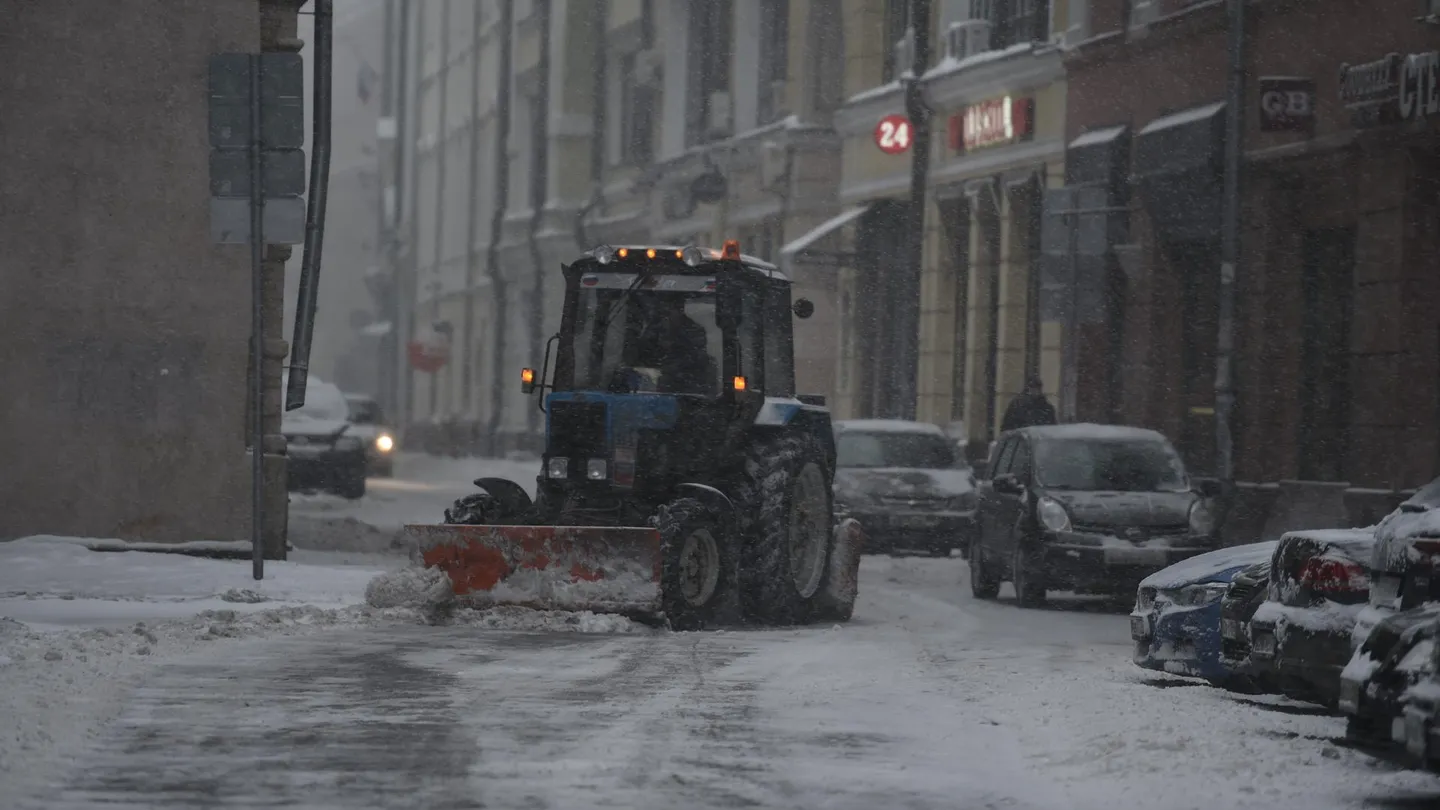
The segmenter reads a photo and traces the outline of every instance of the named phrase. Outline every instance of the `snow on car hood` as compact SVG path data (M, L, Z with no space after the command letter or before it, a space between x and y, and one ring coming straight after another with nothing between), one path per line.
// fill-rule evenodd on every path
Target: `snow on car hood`
M838 491L851 494L924 497L954 497L972 492L976 489L973 471L968 469L874 468L842 468L836 469L835 486Z
M339 436L352 426L344 420L318 419L302 416L284 418L282 425L282 432L287 436L301 436L334 438Z
M1197 497L1191 492L1084 492L1046 489L1045 495L1062 503L1068 510L1074 523L1096 526L1138 527L1143 528L1186 524L1189 519L1189 509Z
M1275 540L1260 543L1224 548L1185 559L1150 575L1141 582L1140 586L1161 589L1172 589L1188 585L1227 581L1240 570L1270 559L1277 544Z
M1416 557L1412 542L1421 537L1440 538L1440 509L1429 509L1422 511L1407 511L1403 506L1388 515L1374 528L1375 542L1371 565L1374 570L1398 573L1406 570Z

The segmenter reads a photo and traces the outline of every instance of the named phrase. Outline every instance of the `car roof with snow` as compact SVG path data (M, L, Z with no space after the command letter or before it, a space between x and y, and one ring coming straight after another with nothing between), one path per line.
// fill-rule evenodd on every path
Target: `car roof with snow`
M835 432L902 433L930 435L945 438L945 432L937 425L931 423L896 419L859 419L838 421L833 424Z
M1141 582L1139 586L1166 589L1218 580L1228 580L1226 576L1271 558L1277 545L1276 540L1223 548L1185 559L1148 576Z
M1032 438L1043 438L1072 440L1125 441L1143 440L1169 442L1164 435L1154 430L1132 426L1089 423L1068 423L1065 424L1032 426L1018 429L1012 432L1025 435Z

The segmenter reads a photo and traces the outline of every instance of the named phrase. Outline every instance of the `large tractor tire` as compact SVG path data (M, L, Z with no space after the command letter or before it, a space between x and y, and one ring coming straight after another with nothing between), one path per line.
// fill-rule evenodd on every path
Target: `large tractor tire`
M859 567L864 543L864 534L859 522L852 519L841 519L835 527L824 581L820 590L815 597L814 618L818 620L848 622L852 617L858 590Z
M715 624L726 595L733 587L733 573L736 569L736 538L727 537L723 524L711 510L697 499L681 498L660 508L656 518L656 527L660 533L662 566L661 581L662 606L670 629L679 631L700 630Z
M816 598L824 586L832 541L832 484L821 445L811 436L792 435L758 440L748 451L737 492L748 550L742 569L741 604L747 621L779 625L806 623L816 617Z

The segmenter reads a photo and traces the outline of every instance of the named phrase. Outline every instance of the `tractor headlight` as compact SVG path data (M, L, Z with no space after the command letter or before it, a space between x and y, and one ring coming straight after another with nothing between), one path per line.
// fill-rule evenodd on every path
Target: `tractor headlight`
M569 464L568 458L564 457L552 457L547 461L546 473L547 477L553 479L563 479L568 476Z
M692 246L684 248L681 252L681 257L685 264L691 267L695 267L702 263L704 258L703 254L699 248Z
M614 261L616 257L616 252L614 248L607 245L597 248L594 252L594 256L598 263L602 265L607 265Z
M586 469L586 476L588 480L595 481L602 481L607 479L608 475L608 467L606 459L588 459Z
M1041 497L1036 506L1036 514L1043 527L1051 532L1059 532L1070 531L1071 523L1068 513L1062 504L1055 500L1047 497Z

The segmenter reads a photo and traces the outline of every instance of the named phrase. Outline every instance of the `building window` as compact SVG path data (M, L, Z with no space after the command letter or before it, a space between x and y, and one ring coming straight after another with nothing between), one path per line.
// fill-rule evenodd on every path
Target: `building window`
M913 60L910 55L908 44L910 37L910 0L887 0L885 7L884 30L884 53L882 83L887 83L897 80L901 74L911 69Z
M1008 48L1014 45L1048 40L1049 34L1050 0L987 0L988 16L991 23L989 49L996 50Z
M732 0L697 0L689 4L689 35L691 62L688 90L686 141L688 147L728 135L731 127L730 68L732 59L733 25Z
M789 0L761 0L760 33L760 66L758 102L759 122L763 124L773 122L782 112L785 105L786 78L788 74Z

